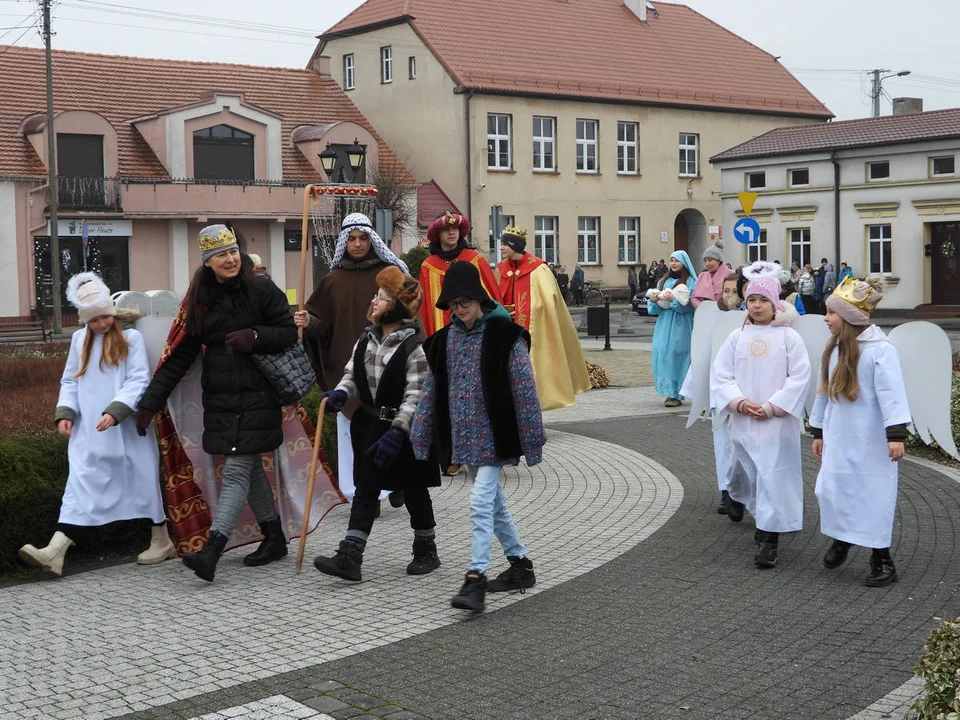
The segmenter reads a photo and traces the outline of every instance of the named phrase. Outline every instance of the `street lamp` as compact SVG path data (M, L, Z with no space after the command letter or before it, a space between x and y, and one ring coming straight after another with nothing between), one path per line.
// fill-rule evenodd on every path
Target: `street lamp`
M873 76L870 94L872 101L872 110L871 117L880 117L880 99L882 92L882 81L889 78L896 77L904 77L910 75L912 71L906 70L881 76L881 73L891 71L888 69L875 69L870 72Z
M355 137L354 144L346 148L346 152L349 164L352 170L355 172L359 170L363 161L366 151L366 147L358 143L358 138Z
M336 151L331 148L329 142L328 142L324 151L318 154L323 168L329 179L332 175L337 157Z

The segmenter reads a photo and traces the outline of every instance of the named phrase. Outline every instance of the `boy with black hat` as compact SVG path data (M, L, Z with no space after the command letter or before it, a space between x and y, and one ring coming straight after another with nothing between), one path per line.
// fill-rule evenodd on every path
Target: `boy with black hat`
M507 508L505 494L499 483L501 466L518 464L522 454L530 467L540 462L546 439L528 351L529 334L511 320L505 308L490 299L482 285L478 269L468 262L454 263L447 272L436 307L452 311L451 323L425 341L424 348L429 368L410 435L416 457L425 459L434 451L443 467L455 463L468 465L474 478L470 503L473 542L471 562L460 593L451 600L452 607L480 612L485 608L485 593L530 588L535 582L533 567ZM490 565L492 537L495 533L511 566L488 584L485 572ZM456 380L456 392L452 392L451 378Z
M395 266L388 266L376 275L378 290L371 303L367 316L372 325L363 331L345 368L343 377L335 389L324 393L329 409L337 411L352 399L361 402L351 421L350 430L354 454L354 475L356 487L347 534L333 557L318 556L313 563L319 572L359 582L364 550L377 513L379 495L382 490L403 491L414 535L413 560L407 567L407 574L424 575L440 566L435 541L435 523L429 488L440 486L439 468L432 456L424 455L421 461L414 457L409 438L411 425L427 372L427 366L416 317L423 295L419 282Z

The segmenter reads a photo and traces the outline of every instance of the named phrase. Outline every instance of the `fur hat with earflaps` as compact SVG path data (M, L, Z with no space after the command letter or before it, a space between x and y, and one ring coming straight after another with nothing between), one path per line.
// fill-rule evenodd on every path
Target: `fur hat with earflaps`
M110 290L99 276L92 272L81 272L70 278L66 290L66 296L69 302L77 308L80 322L85 325L95 318L108 315L117 316L117 310L111 297Z
M368 314L368 320L373 323L379 325L415 319L423 298L423 291L418 281L395 266L391 265L378 273L376 279L378 290L381 294L393 300L393 306L377 315L372 306Z

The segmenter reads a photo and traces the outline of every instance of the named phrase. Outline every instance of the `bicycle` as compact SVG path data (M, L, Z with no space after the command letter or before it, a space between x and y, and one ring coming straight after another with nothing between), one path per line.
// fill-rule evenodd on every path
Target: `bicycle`
M592 307L600 305L604 303L605 299L604 295L600 288L602 281L598 280L590 280L584 282L584 301L586 305Z

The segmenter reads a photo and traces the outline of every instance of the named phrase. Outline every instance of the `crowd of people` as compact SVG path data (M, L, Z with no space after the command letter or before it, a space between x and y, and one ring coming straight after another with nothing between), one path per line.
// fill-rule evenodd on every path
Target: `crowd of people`
M500 238L502 258L495 276L484 255L468 245L469 219L446 212L428 228L429 254L415 279L362 213L344 217L331 266L301 310L291 313L284 293L268 279L258 259L241 252L232 230L219 224L202 229L198 239L201 259L157 369L150 368L139 331L127 327L101 279L89 272L72 279L67 293L85 326L73 335L54 420L69 442L70 469L56 533L46 547L23 546L22 559L59 576L74 528L145 517L152 521L151 544L137 562L155 565L178 554L168 531L152 424L199 356L202 376L203 451L224 458L209 533L201 545L183 554L183 561L200 579L211 581L240 514L249 504L263 539L243 564L261 566L287 556L287 541L263 458L284 444L282 406L255 357L293 347L300 330L328 410L337 413L339 490L351 504L346 531L333 554L315 557L317 571L349 581L360 581L368 541L385 498L395 508L406 507L413 535L408 575L429 574L442 564L430 489L464 468L471 487L472 551L461 588L451 599L452 607L482 612L486 593L528 589L536 583L533 563L509 511L500 479L503 466L541 463L545 442L542 411L571 405L590 384L577 335L563 297L567 284L582 300L583 270L577 265L572 278L526 251L527 231L508 226ZM874 280L855 280L844 263L838 278L825 258L819 270L762 263L733 271L723 260L723 244L717 241L704 251L700 273L685 250L628 274L631 292L646 292L655 322L652 358L655 387L669 408L683 404L694 316L703 303L715 302L726 312L743 312L744 322L725 340L711 368L711 413L717 421L714 437L721 513L740 523L746 510L756 519L757 568L776 566L779 534L802 528L801 438L806 387L815 374L819 390L812 415L813 453L824 461L817 483L823 531L832 541L823 562L830 569L842 564L852 544L873 548L868 585L885 585L897 579L890 551L897 476L909 416L895 351L869 319L882 294ZM791 322L801 313L823 310L832 336L817 375ZM493 536L499 539L508 567L488 581ZM867 463L851 457L851 448L870 449Z

